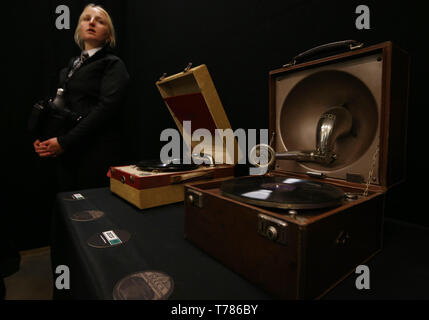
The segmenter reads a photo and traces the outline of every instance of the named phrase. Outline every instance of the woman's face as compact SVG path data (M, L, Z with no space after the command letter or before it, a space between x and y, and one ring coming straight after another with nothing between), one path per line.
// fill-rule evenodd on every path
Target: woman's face
M109 30L106 18L102 11L97 8L90 7L85 10L82 15L82 18L80 22L80 37L83 41L85 45L85 51L93 48L99 47L104 45L109 36Z

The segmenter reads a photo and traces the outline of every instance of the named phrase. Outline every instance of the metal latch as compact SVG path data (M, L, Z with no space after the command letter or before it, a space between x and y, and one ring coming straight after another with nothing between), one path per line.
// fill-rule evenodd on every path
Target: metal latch
M286 231L287 223L281 220L262 214L258 214L258 233L263 236L274 242L277 242L285 245L287 244L286 237Z
M194 190L188 189L186 195L185 199L187 202L188 203L194 205L194 206L199 208L203 208L203 194L200 192Z

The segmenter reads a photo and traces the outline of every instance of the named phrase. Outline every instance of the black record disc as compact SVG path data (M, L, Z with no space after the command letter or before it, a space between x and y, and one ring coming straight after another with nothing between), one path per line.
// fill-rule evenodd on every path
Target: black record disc
M181 171L187 171L196 169L200 166L196 164L179 164L169 163L167 164L162 162L158 160L143 160L136 164L136 166L140 169L144 171L170 172Z
M104 216L104 212L97 210L87 210L83 211L77 212L73 214L72 213L71 220L75 221L84 222L93 221L98 219Z
M165 300L172 294L174 287L174 282L172 278L164 272L156 271L141 271L127 276L119 281L115 286L113 292L113 298L116 300Z
M237 178L223 182L220 188L224 195L233 199L260 206L287 209L311 209L322 208L340 205L344 198L344 192L340 189L332 185L322 182L283 177L252 176L252 177Z

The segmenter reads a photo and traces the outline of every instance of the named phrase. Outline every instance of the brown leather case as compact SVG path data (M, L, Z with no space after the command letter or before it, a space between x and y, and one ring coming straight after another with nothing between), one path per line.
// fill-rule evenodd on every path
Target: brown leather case
M409 56L390 42L380 44L299 64L286 67L270 72L270 131L275 133L274 148L279 151L303 149L314 144L301 137L309 130L300 126L309 126L314 134L315 119L329 106L317 105L317 100L328 103L345 103L344 99L330 102L330 94L337 97L343 92L357 90L359 97L348 97L349 109L355 119L353 136L336 144L340 163L326 166L282 160L275 163L275 169L270 175L320 180L308 175L308 171L322 173L325 177L323 181L341 188L347 193L359 195L354 200L346 199L336 208L311 210L294 214L287 210L262 208L226 197L220 191L221 180L185 186L185 237L190 241L238 273L276 297L284 299L308 299L319 298L381 250L384 202L388 187L405 179L405 151ZM360 95L367 95L372 102L364 107L360 105ZM349 78L351 88L342 89L341 84ZM330 81L335 85L328 91L326 85ZM336 73L341 78L339 83L335 77ZM365 119L376 114L376 119ZM349 149L351 154L344 154Z

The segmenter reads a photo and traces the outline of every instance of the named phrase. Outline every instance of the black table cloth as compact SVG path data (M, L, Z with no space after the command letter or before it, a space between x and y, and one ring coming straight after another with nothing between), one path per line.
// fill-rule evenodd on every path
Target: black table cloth
M54 287L54 298L93 299L113 299L112 293L116 283L126 276L141 271L150 270L163 272L173 278L174 289L169 299L268 299L268 295L222 265L184 239L184 207L182 203L144 210L137 209L122 199L111 193L109 189L105 188L58 194L53 220L53 232L51 254L54 279L60 274L55 274L56 266L65 265L70 269L70 290L58 290ZM128 231L131 236L127 242L118 246L106 248L95 248L88 245L87 240L97 233L118 229ZM94 221L82 222L72 220L73 214L86 210L97 210L105 213L102 217ZM73 194L80 194L86 199L76 200L72 199Z
M68 265L70 272L70 290L54 290L54 299L113 299L113 290L118 281L136 272L152 270L167 274L174 280L174 289L168 299L175 300L262 300L273 299L268 294L233 272L195 246L184 238L184 207L182 203L144 210L140 210L110 192L109 188L103 188L58 194L53 217L51 253L53 273L58 265ZM429 257L426 253L426 245L429 241L429 229L386 219L384 226L384 237L383 250L367 263L370 271L371 286L369 290L357 290L355 284L358 274L352 274L322 299L428 299L429 273ZM110 230L127 230L131 236L126 243L116 246L103 249L89 246L88 241L93 235ZM97 220L86 222L72 221L73 215L86 210L102 211L104 215ZM72 196L77 193L84 195L84 200L73 200ZM54 282L58 274L54 274Z

